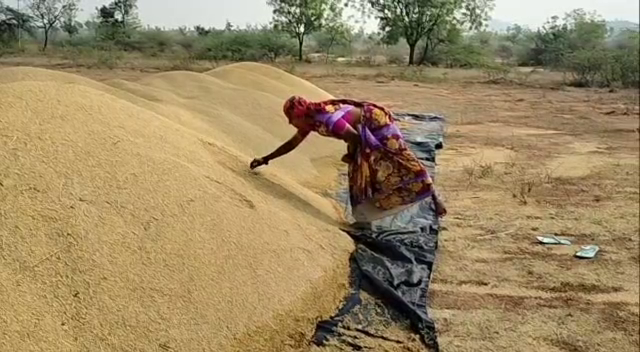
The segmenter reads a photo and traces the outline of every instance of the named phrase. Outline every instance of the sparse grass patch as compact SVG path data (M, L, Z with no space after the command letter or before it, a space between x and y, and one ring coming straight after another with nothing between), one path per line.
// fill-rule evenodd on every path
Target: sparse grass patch
M448 77L446 73L439 75L432 73L429 68L420 66L416 67L409 67L402 70L396 77L397 79L412 82L433 83L437 83L445 81Z
M485 179L490 177L494 175L495 171L495 163L486 162L479 160L477 161L475 160L470 162L463 165L462 172L466 176L467 180L467 189L475 182L479 180Z
M189 55L184 55L186 56L179 57L170 62L170 66L169 66L168 70L173 71L199 71L200 66L198 61L193 57Z
M504 82L509 81L510 76L513 71L513 67L503 64L494 63L490 63L483 67L483 72L487 79L489 83L500 83Z
M123 52L116 50L106 50L104 51L96 51L96 58L93 66L99 68L104 68L113 69L118 68L124 57Z
M542 165L531 162L515 155L505 162L491 162L480 159L471 161L463 165L461 170L465 181L467 190L473 187L480 187L484 189L501 189L509 194L512 198L517 200L521 205L528 205L537 192L544 187L550 187L554 181L551 171Z
M534 192L538 190L545 185L548 185L554 180L550 170L541 164L533 162L520 160L516 157L503 164L503 169L501 173L497 175L498 180L502 183L502 187L515 199L521 204L525 205L529 204L531 198Z
M338 77L343 76L347 73L348 69L349 68L344 65L336 64L327 64L326 67L327 72L327 76L334 76Z

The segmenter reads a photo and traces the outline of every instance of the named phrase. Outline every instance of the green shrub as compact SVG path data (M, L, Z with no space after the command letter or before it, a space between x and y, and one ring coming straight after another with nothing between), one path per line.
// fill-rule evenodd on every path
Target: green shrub
M176 39L172 32L156 29L144 30L134 32L129 38L123 38L118 41L119 46L126 51L130 51L139 52L150 56L155 57L168 52L173 47L176 45Z
M580 50L567 56L562 65L567 72L571 74L571 79L568 83L573 86L578 87L592 87L605 85L603 77L608 69L609 52L600 48L596 50Z
M291 39L279 32L271 30L238 30L236 31L215 31L205 36L199 37L197 41L188 44L193 49L194 57L201 60L216 61L224 60L233 61L264 61L262 60L275 61L282 57L290 56L296 48Z
M458 43L460 44L446 45L439 48L435 55L435 60L433 60L435 64L449 68L473 68L484 67L488 62L493 61L490 55L481 46L471 43Z
M613 85L619 85L623 87L633 87L640 88L640 56L637 50L613 50L609 56L609 63L605 76L605 82L608 86Z
M592 50L581 50L567 56L564 62L563 67L566 72L570 74L571 79L567 83L572 86L581 87L610 87L614 86L627 87L638 87L640 80L640 66L639 53L635 50L612 48L603 48Z
M113 69L117 67L120 63L124 57L124 53L121 51L114 48L110 50L99 50L95 52L96 58L94 64L97 67L104 67L109 69Z

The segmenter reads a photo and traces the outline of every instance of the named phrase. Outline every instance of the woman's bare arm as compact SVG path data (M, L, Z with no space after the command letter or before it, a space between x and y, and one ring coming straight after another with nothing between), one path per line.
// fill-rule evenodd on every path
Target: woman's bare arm
M344 131L341 136L341 139L350 145L357 145L360 143L361 139L360 135L354 128L349 125L348 124L346 128Z
M287 154L292 151L309 135L309 131L304 131L298 130L294 136L284 143L274 151L268 155L262 158L266 162L273 160Z

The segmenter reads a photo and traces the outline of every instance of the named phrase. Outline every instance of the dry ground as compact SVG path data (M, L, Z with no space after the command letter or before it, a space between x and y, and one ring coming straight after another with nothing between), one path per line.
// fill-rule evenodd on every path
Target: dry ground
M334 94L374 100L398 109L439 112L447 115L449 123L444 152L440 155L437 183L449 206L450 215L446 221L430 298L431 314L435 317L443 351L638 351L639 347L638 164L638 91L616 92L571 89L555 90L481 84L448 83L431 85L396 82L381 84L359 81L344 82L333 78L324 78L314 82ZM535 244L535 235L558 234L569 237L575 245L570 247L547 247ZM579 245L596 244L603 248L597 259L585 261L572 258Z
M639 350L639 248L638 91L620 91L535 88L513 85L495 85L476 83L483 78L477 74L437 71L427 77L442 77L437 83L412 83L390 79L398 76L398 69L367 68L359 71L305 66L295 72L335 95L373 100L395 109L446 114L449 123L444 149L439 158L438 188L448 204L450 214L444 224L436 272L430 294L431 314L435 317L443 351L527 351L554 352L603 351L630 352ZM100 79L120 78L134 80L146 74L137 70L97 70L62 66L60 69ZM541 246L535 243L535 235L558 234L570 238L575 245L568 247ZM578 260L572 256L580 245L596 244L603 248L595 260Z
M439 258L431 292L431 313L435 316L443 351L637 351L639 347L638 204L638 97L636 91L613 93L604 91L536 89L482 84L449 84L427 85L403 83L373 84L358 81L338 82L333 78L314 82L332 93L374 100L402 110L441 112L447 116L450 124L439 163L438 185L449 206L450 214L442 234ZM576 245L569 247L544 247L534 243L535 235L549 233L570 237ZM581 261L572 257L579 245L600 244L602 251L596 260Z

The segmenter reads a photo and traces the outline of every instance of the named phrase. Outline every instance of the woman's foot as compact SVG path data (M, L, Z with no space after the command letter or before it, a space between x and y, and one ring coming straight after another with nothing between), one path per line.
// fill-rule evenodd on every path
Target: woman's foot
M439 198L435 197L434 198L435 208L437 216L439 217L443 217L447 215L447 211L446 207L442 201Z

